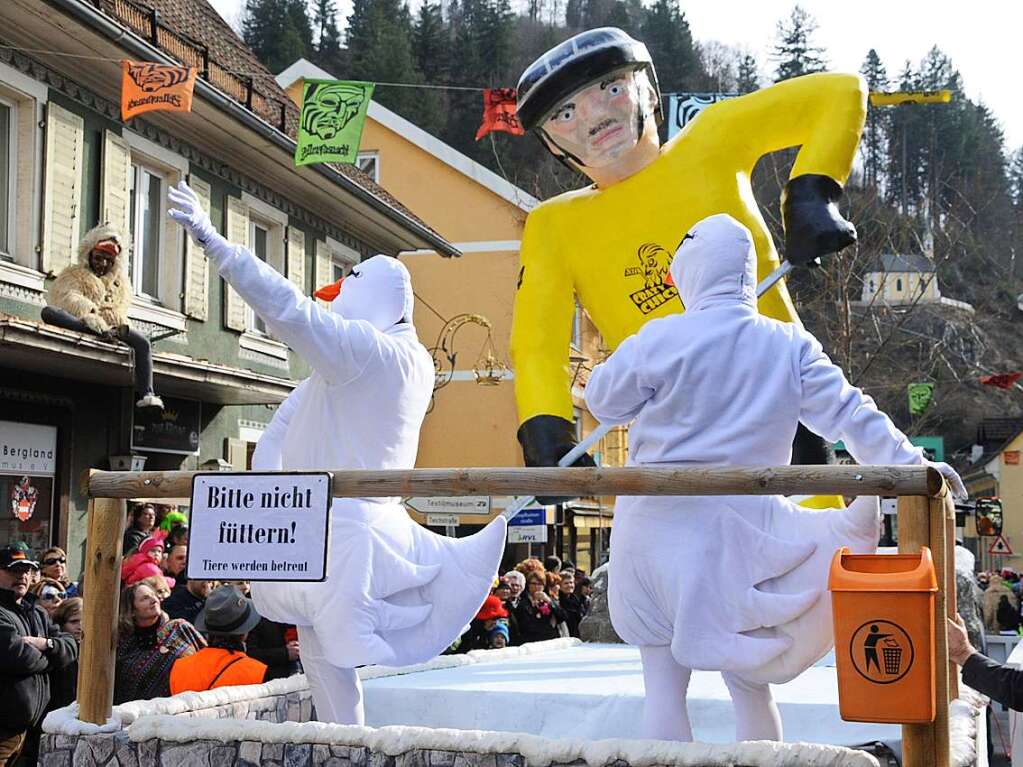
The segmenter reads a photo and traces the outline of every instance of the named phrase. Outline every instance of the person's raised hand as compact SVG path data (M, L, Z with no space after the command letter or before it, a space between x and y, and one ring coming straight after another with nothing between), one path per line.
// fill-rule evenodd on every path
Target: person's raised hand
M182 179L177 185L170 188L168 192L169 199L173 206L168 211L170 217L185 228L194 240L205 247L209 245L212 238L218 234L195 192Z

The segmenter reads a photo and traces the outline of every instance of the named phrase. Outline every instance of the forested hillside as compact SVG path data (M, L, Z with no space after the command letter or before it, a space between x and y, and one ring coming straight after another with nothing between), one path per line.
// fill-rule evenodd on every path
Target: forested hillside
M944 434L949 448L968 448L980 418L1023 413L1023 386L1005 392L980 384L980 375L1023 369L1023 341L1018 330L1023 316L1017 297L1023 294L1023 251L1023 150L1006 146L995 114L967 97L954 61L934 47L921 62L906 62L898 72L888 72L866 39L861 72L872 90L952 90L951 103L870 108L859 159L843 205L861 233L859 245L790 281L805 321L856 383L864 387L911 433ZM679 0L531 0L517 13L507 0L454 0L411 7L400 0L356 0L350 17L339 20L332 0L247 0L242 34L271 71L278 72L299 57L307 57L340 78L376 81L375 99L541 199L586 182L550 158L534 138L495 134L474 142L481 115L481 87L513 87L524 67L542 52L584 28L616 25L645 42L654 58L662 92L748 92L776 81L828 68L828 52L815 43L815 20L798 6L773 29L775 55L763 62L723 41L701 40L699 29L690 28ZM897 308L861 303L864 277L885 253L922 254L933 259L943 295L973 305L974 312L920 302ZM790 150L763 159L755 173L755 187L767 219L782 244L778 202L794 153ZM935 401L924 415L909 416L905 386L922 380L935 383Z

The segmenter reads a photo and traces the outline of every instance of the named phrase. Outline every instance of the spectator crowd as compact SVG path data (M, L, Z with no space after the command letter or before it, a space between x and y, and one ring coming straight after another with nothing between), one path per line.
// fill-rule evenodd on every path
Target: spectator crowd
M301 672L301 651L295 627L263 619L252 605L247 581L190 580L185 575L188 547L187 517L172 507L144 503L133 506L124 533L116 658L114 704L230 685L259 683ZM87 583L69 579L66 552L54 546L35 554L22 542L0 547L0 682L8 693L0 701L0 765L35 765L42 720L48 712L76 701L79 647L88 625L83 622L83 596ZM580 623L589 610L592 589L587 575L572 564L550 556L544 561L529 557L497 579L482 608L449 652L497 648L578 635Z
M590 609L592 586L586 574L570 562L552 556L543 561L529 557L497 579L490 595L473 621L448 652L458 653L481 649L493 649L564 637L579 637L579 625Z
M231 685L255 684L301 672L301 657L296 628L263 619L252 605L247 582L190 580L185 575L188 544L187 517L173 507L137 503L131 511L123 541L114 698L115 704ZM83 623L83 596L86 583L69 580L66 552L54 546L35 555L23 542L0 547L0 682L9 693L0 700L0 765L35 765L42 720L48 712L71 704L77 697L79 644L89 625Z

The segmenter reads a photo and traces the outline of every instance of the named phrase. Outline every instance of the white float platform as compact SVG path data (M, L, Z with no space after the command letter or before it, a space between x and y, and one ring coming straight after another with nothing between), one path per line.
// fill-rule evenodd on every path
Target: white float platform
M523 732L550 738L577 738L587 740L640 737L644 688L638 649L627 645L585 644L526 655L481 661L468 665L371 678L364 681L367 726L410 725L437 728ZM836 671L832 654L791 682L772 688L782 716L785 741L854 746L881 741L893 746L901 741L901 726L843 722L839 715ZM687 699L696 741L728 744L734 741L734 714L727 689L718 672L696 671L692 676Z

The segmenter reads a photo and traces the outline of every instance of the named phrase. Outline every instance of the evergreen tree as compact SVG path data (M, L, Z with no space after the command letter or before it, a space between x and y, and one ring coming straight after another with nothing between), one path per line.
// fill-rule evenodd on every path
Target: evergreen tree
M750 93L759 89L760 85L759 67L755 58L749 54L745 54L739 60L737 65L736 86L737 93L743 94Z
M800 6L796 5L787 20L780 20L777 25L777 40L772 58L777 62L776 82L811 73L826 70L827 64L824 49L814 43L813 37L818 27L816 20Z
M313 22L317 32L314 61L321 66L330 69L331 64L336 64L341 51L341 38L336 19L337 13L334 0L315 0Z
M640 37L647 45L656 68L661 89L665 93L690 91L697 90L701 82L706 82L707 76L693 41L689 25L679 6L678 0L657 0L649 9L642 23Z
M300 58L309 56L312 49L312 36L311 27L303 0L246 0L242 24L244 41L254 52L259 60L273 73L279 72Z
M426 82L434 84L441 84L447 81L449 71L450 53L450 38L444 21L441 4L428 2L420 6L412 34L412 42L416 63Z
M402 86L420 84L423 78L414 61L412 42L412 19L408 7L397 0L356 0L348 20L348 43L351 78L381 83L374 92L374 100L415 122L422 95L422 90Z
M886 151L886 138L890 113L889 108L876 108L868 106L867 127L860 145L864 156L865 178L865 186L877 188L880 184L882 172L887 162ZM871 92L889 90L889 85L887 72L876 51L872 48L868 53L860 70Z

